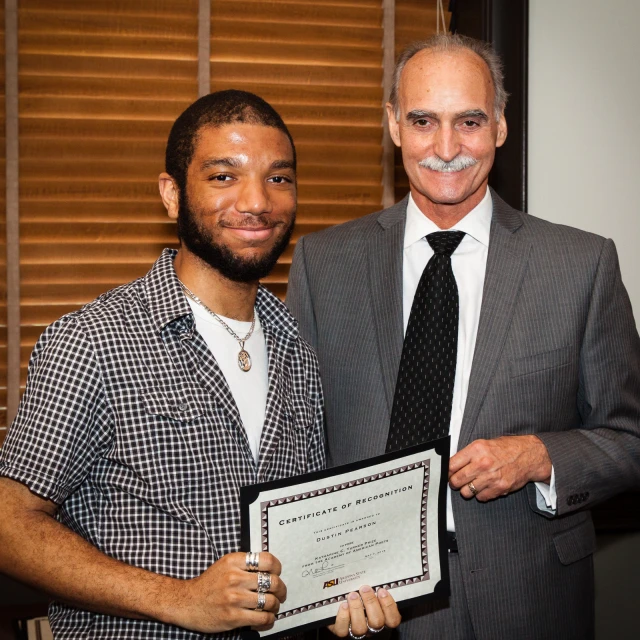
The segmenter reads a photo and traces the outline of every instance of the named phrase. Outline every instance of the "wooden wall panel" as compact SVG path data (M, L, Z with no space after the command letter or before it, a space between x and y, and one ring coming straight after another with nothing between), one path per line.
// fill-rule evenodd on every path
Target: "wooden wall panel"
M299 161L298 221L292 244L282 257L278 266L265 282L277 295L284 296L291 257L296 239L301 235L372 212L380 208L382 195L382 3L378 0L319 0L315 2L270 1L256 2L237 0L232 3L213 2L211 20L211 90L237 88L254 92L268 101L278 110L289 127L296 143Z
M105 291L145 273L164 246L175 245L175 226L167 217L158 195L157 176L163 168L165 143L170 126L182 110L197 97L197 0L21 0L19 6L21 313L22 385L31 348L44 327L61 315L75 309Z
M166 136L175 117L198 96L198 0L19 0L21 340L23 386L31 347L46 325L104 291L145 273L163 246L175 245L175 227L166 217L157 192L157 174L162 170ZM379 0L253 1L211 3L211 91L232 87L254 91L272 103L282 114L296 140L299 158L299 220L295 237L378 210L382 195L382 4ZM396 47L435 28L435 1L399 0L396 4ZM0 417L6 403L6 316L4 272L0 273ZM277 295L284 296L292 252L291 245L266 283ZM4 245L0 243L0 270L4 269Z

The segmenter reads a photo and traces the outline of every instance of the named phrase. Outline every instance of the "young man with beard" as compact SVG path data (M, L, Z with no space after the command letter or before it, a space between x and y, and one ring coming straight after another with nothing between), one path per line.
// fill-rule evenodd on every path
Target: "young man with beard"
M252 566L250 555L238 552L240 532L239 487L320 469L324 464L323 401L316 359L284 306L258 283L270 271L290 239L296 206L296 159L293 141L279 115L263 100L248 92L223 91L199 99L178 118L169 136L165 171L159 179L161 197L170 217L178 221L180 251L165 250L147 276L114 290L50 326L37 343L30 362L27 388L0 457L0 570L53 594L56 600L49 613L55 638L195 638L243 627L270 625L286 595L278 560L269 553L258 553L258 567ZM336 632L346 636L350 618L355 629L365 624L363 601L372 628L400 622L392 597L363 589L362 598L353 593L337 618ZM263 573L261 594L255 567Z

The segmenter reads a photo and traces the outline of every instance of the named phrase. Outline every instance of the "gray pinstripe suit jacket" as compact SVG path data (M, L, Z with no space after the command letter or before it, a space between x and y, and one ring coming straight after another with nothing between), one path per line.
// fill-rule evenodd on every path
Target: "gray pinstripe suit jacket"
M591 634L593 603L592 555L596 543L589 507L627 488L640 487L640 342L612 240L516 212L492 192L494 205L481 315L459 447L478 439L510 434L537 434L546 444L556 472L558 512L552 519L537 511L534 485L489 503L466 501L454 492L453 505L464 583L476 636L483 639L586 638ZM325 393L328 440L332 464L341 464L384 453L396 378L403 344L402 305L402 254L407 199L391 208L301 239L296 247L286 302L299 322L302 334L317 350Z

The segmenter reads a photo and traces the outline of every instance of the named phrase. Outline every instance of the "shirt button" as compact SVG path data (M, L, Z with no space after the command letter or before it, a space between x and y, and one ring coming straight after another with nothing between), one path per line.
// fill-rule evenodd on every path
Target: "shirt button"
M183 402L180 402L177 407L180 412L185 412L187 409L187 404Z

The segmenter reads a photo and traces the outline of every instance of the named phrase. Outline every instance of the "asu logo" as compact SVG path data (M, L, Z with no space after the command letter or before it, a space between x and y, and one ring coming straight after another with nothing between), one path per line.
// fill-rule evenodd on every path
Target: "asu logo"
M329 588L335 586L339 584L339 580L338 578L334 578L334 579L324 582L323 589Z

